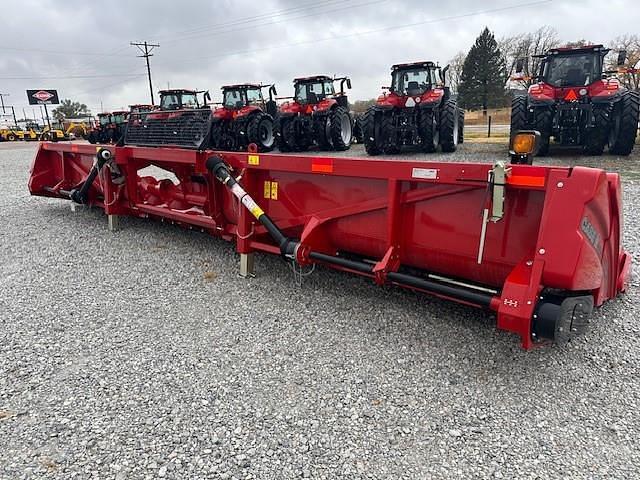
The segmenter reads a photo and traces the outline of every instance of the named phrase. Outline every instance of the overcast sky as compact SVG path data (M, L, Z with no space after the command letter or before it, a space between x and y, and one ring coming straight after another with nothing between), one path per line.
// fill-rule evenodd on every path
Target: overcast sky
M640 21L640 2L636 0L450 0L446 2L422 0L225 0L164 2L145 0L112 0L108 2L23 0L17 8L4 8L0 16L0 93L8 93L4 103L15 105L19 118L27 104L25 89L57 88L61 98L71 98L87 104L95 114L100 110L101 101L106 111L125 108L132 103L149 103L149 94L144 59L135 57L139 52L128 42L146 40L160 45L151 59L154 90L170 87L209 89L215 102L220 100L219 86L227 83L250 82L275 82L281 96L292 95L292 77L317 74L350 75L353 85L351 99L365 99L378 96L381 86L389 84L389 67L394 63L431 59L444 64L460 50L467 51L484 26L488 26L498 37L534 30L544 25L555 26L564 42L585 38L595 43L605 43L621 34L638 32Z

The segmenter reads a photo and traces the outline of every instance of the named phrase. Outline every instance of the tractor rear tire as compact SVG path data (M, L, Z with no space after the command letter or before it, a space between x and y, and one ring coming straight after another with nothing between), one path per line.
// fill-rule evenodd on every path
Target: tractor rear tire
M249 119L247 127L247 136L248 142L256 144L259 152L268 152L273 150L275 142L273 123L273 119L270 115L263 113L258 113Z
M291 151L291 147L289 145L286 141L283 134L284 128L287 122L291 122L291 119L276 117L274 124L274 132L277 146L280 152L286 153Z
M459 115L456 101L454 99L450 99L445 102L440 115L440 143L443 152L455 152L457 147L459 130L458 129Z
M296 128L296 123L295 119L291 119L285 123L282 127L282 137L291 150L295 152L304 151L308 149L309 144L301 139L297 133Z
M377 155L381 153L381 145L379 132L380 130L380 117L373 108L369 108L363 115L360 121L363 135L363 141L367 154L373 156Z
M464 142L464 116L465 116L463 108L459 108L459 118L458 125L459 129L458 138L458 144L463 144Z
M427 109L421 109L419 117L419 133L421 141L421 147L424 152L429 153L435 152L439 143L440 134L434 114L435 114L434 109L431 108Z
M400 152L400 148L397 142L397 138L394 126L394 115L393 111L388 113L384 113L381 117L380 131L382 139L383 148L383 152L387 154L396 154Z
M638 131L638 124L640 113L640 94L637 92L627 91L622 94L622 98L614 107L612 115L612 121L609 139L609 150L612 154L624 156L628 156L633 149Z
M544 156L548 155L550 146L550 140L552 124L552 114L551 109L544 107L539 107L534 110L534 121L532 128L540 132L540 141L537 152L537 156Z
M527 98L524 94L513 98L512 102L510 120L510 136L514 136L519 131L524 130L528 130L529 126L527 122Z
M593 111L595 119L595 126L588 134L584 147L585 154L595 156L602 155L608 139L609 129L609 117L608 108L596 107Z
M330 138L334 150L339 151L343 151L349 149L352 141L352 122L351 117L348 111L345 107L339 106L333 109L329 114L330 130Z

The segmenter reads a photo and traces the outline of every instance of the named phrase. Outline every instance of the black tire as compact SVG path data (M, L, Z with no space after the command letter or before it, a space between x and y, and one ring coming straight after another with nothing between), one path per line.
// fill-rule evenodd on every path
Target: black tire
M431 108L426 109L421 109L419 116L419 124L418 128L421 141L421 149L427 153L435 152L439 144L440 133L438 128L434 110Z
M331 142L334 150L339 151L343 151L349 149L352 141L352 120L348 111L345 107L339 106L333 109L329 114L330 134Z
M457 104L454 99L450 99L445 102L440 115L440 143L443 152L455 152L458 141L458 122L459 120Z
M513 98L512 102L510 120L510 136L514 136L518 131L531 129L527 121L527 98L524 94Z
M286 153L291 151L291 147L287 143L283 135L284 125L292 120L288 118L276 117L274 124L274 131L276 142L277 147L281 152Z
M51 136L50 133L46 132L48 133L43 133L41 136L41 140L44 141L49 141L51 140Z
M309 145L307 141L298 135L296 122L295 119L291 119L282 125L282 136L287 145L289 146L292 151L302 151L307 150Z
M331 136L331 128L330 117L327 115L318 115L314 117L313 127L314 133L314 137L318 146L322 150L332 150L333 146Z
M270 115L262 113L257 113L249 119L247 127L247 136L248 142L256 144L259 152L268 152L274 149L275 141L273 119Z
M594 115L595 123L594 128L589 131L586 137L584 148L585 154L597 156L602 155L603 152L608 140L609 128L609 107L594 107L593 113Z
M363 135L363 141L367 154L373 156L377 155L381 153L381 145L379 132L380 130L380 115L377 115L373 107L370 107L363 115L360 121Z
M222 142L222 121L213 121L211 125L210 135L209 140L209 144L212 149L220 149Z
M362 118L362 115L356 115L353 119L353 143L363 144Z
M464 110L460 108L459 111L459 117L458 126L459 130L458 137L458 144L463 144L464 142Z
M540 141L537 152L537 156L545 156L549 154L552 121L552 113L550 108L546 107L539 107L534 109L532 128L540 133Z
M640 94L637 92L627 91L622 94L621 98L615 105L612 113L609 140L609 150L612 154L624 156L628 156L633 149L638 131L638 124L640 113Z
M17 140L17 136L13 133L9 133L7 136L7 140L12 142Z
M90 131L87 137L87 139L90 144L96 144L97 142L96 134L94 131Z
M393 111L384 113L381 117L380 130L380 136L382 140L383 152L387 154L396 154L400 152L400 146L398 145L396 132L394 125L395 116Z

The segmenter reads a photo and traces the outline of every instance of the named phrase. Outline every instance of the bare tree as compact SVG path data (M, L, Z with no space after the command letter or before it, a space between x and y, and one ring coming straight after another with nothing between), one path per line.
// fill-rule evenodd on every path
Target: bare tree
M560 44L557 31L552 27L548 26L543 26L533 32L521 34L514 36L501 39L501 49L505 56L507 63L507 67L511 76L515 73L516 65L519 58L526 59L522 74L522 78L515 80L516 84L527 89L533 83L535 83L540 67L541 59L535 56L544 54L549 50L558 47Z
M449 62L450 67L448 73L449 79L448 79L450 88L453 93L458 93L458 87L460 83L465 59L466 59L466 55L463 51L459 51Z
M607 70L618 70L617 76L626 87L635 90L640 90L640 36L636 34L629 34L618 37L611 41L609 45L613 51L605 60ZM627 58L625 64L621 66L617 66L617 60L618 52L624 49L627 53Z

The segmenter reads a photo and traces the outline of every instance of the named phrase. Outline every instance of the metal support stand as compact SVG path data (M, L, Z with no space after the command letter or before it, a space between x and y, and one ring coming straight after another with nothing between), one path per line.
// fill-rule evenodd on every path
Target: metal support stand
M244 278L251 278L255 276L254 269L254 253L240 253L240 276Z
M119 216L117 215L108 215L108 225L109 231L114 232L118 231L119 229Z

